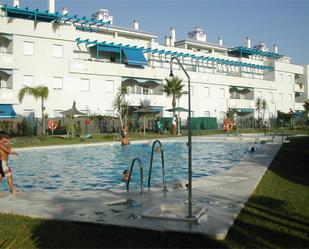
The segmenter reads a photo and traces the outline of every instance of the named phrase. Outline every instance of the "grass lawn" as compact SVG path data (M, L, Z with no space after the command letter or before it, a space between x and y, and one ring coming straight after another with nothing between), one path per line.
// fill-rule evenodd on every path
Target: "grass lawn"
M116 137L111 133L102 134L91 134L91 138L86 139L77 137L65 138L57 136L35 137L20 137L12 138L13 148L18 148L40 146L65 145L76 144L81 144L94 143L105 142L116 141L120 142L120 139ZM168 133L162 134L157 134L153 132L147 132L145 137L143 133L130 133L129 136L130 141L139 140L143 140L169 138L175 137ZM222 130L200 130L198 131L193 131L192 134L193 136L198 135L206 135L223 134L227 134ZM284 134L306 134L308 130L284 130ZM238 134L247 133L252 133L252 129L240 129ZM255 129L254 133L264 133L264 130L260 129ZM236 131L232 131L234 132L230 132L230 135L236 135ZM186 131L183 131L185 137L186 135ZM271 135L272 134L277 131L271 131ZM268 130L265 134L269 135ZM279 136L281 133L280 129Z
M284 144L272 163L269 169L265 174L257 188L246 204L224 241L216 241L202 235L194 235L179 233L147 231L142 229L126 228L114 226L98 225L83 223L76 223L51 220L37 219L11 214L0 214L0 247L23 248L99 248L106 247L111 248L115 247L128 248L209 248L309 248L309 172L308 168L309 148L309 137L294 137L289 144ZM7 242L1 247L1 243Z

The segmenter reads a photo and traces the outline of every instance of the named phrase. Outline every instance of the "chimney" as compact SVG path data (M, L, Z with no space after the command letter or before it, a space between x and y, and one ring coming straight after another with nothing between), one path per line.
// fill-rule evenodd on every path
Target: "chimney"
M223 41L221 37L218 38L219 44L221 46L223 46Z
M139 24L135 19L133 22L133 28L136 30L140 29L139 28Z
M12 1L13 7L15 7L19 8L20 2L19 0L14 0Z
M278 46L275 44L274 43L273 48L274 53L278 53Z
M247 48L251 48L251 41L249 37L246 37L246 41L245 45Z
M49 0L48 5L48 9L49 13L55 13L55 0Z
M114 23L113 22L113 16L110 15L108 10L104 9L98 9L100 10L91 16L97 19L98 20L103 21L107 22L105 21L110 21L110 24Z
M63 7L62 10L62 15L64 15L68 14L68 12L67 8Z
M165 46L170 46L171 41L170 38L171 37L165 36Z
M171 33L170 40L170 46L174 46L174 44L176 40L176 32L174 28L172 26L170 29L170 35Z

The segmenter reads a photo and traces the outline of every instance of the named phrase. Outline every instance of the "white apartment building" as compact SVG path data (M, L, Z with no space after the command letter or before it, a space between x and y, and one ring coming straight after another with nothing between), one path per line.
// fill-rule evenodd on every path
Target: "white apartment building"
M303 101L308 98L309 65L296 65L291 63L291 58L278 52L278 47L274 46L273 51L269 51L263 43L253 47L248 37L243 46L225 47L220 37L217 44L209 43L202 29L195 28L184 40L176 40L176 31L172 27L170 35L165 38L165 44L156 43L157 35L140 30L138 22L134 21L132 29L113 25L113 18L107 10L100 9L92 18L74 16L65 9L60 13L55 13L55 0L49 0L49 11L32 10L20 7L18 0L14 0L13 6L0 5L0 105L12 104L17 114L26 115L33 111L38 118L41 114L40 102L27 95L22 103L18 102L17 96L20 89L25 86L45 85L50 89L49 97L46 102L46 113L51 117L58 117L61 111L69 109L76 100L77 109L95 114L115 115L112 104L118 89L121 85L129 86L128 100L131 106L139 106L141 101L147 101L153 109L168 117L173 114L164 110L171 108L171 98L162 93L162 87L170 72L170 60L172 56L177 56L191 77L191 93L193 117L215 117L222 121L228 108L234 108L241 112L252 112L255 108L255 101L259 96L268 102L268 112L265 116L274 117L278 110L288 113L289 109L303 111ZM180 76L187 88L187 78L176 61L173 67L174 75ZM187 96L185 95L179 99L179 106L187 108ZM187 113L181 113L182 118L186 119Z

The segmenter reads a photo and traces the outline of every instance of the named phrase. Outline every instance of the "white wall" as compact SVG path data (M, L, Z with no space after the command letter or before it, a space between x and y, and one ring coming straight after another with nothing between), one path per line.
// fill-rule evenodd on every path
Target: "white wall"
M157 62L143 69L128 67L123 64L108 63L88 60L87 49L83 43L77 46L75 39L77 38L128 44L148 47L151 43L152 48L167 49L165 47L146 39L127 38L122 35L115 36L113 32L100 33L76 31L72 25L59 25L38 22L37 24L30 20L14 19L9 20L4 17L0 17L0 32L13 34L13 55L10 55L12 62L7 68L13 69L13 90L6 89L12 96L11 102L15 102L19 89L23 87L23 79L25 75L34 75L34 85L44 84L50 88L50 96L46 103L46 111L51 117L55 110L64 110L71 107L74 99L77 103L77 108L83 110L87 107L94 113L103 114L112 109L112 103L117 90L121 83L121 77L127 77L148 78L162 80L165 84L165 79L169 74L169 67L168 58L163 57L164 62ZM262 97L268 101L271 112L275 112L275 109L287 112L290 108L294 108L294 73L301 74L305 72L305 80L308 85L308 65L304 70L301 66L284 63L274 62L275 70L268 72L263 79L238 77L206 72L189 71L193 88L192 97L192 108L195 117L204 116L205 111L209 111L211 116L219 117L219 113L227 110L231 105L229 87L234 86L254 88L254 92L262 91ZM162 105L164 109L171 108L171 97L153 95L141 96L131 96L133 102L137 102L139 98L147 98L155 105ZM22 114L24 109L34 109L37 116L41 116L40 103L31 97L26 97L22 104L15 106L16 111ZM34 55L23 55L23 41L34 42ZM53 77L63 77L63 90L53 90ZM53 45L63 45L63 58L57 58L53 56ZM88 92L80 91L80 79L90 79L90 88ZM173 64L174 74L183 79L183 83L187 85L187 78L180 68ZM248 108L253 102L249 100L243 101L235 100L237 108ZM187 94L180 99L180 106L187 108ZM114 80L114 92L108 91L106 83ZM263 65L263 61L243 59L243 62ZM84 52L83 58L75 59L74 51ZM193 52L180 48L173 48L173 51L186 52ZM205 86L210 88L210 96L205 96ZM224 89L224 98L220 97L220 89ZM234 59L221 55L215 55L219 58ZM273 93L273 102L270 98L269 92ZM181 113L182 118L186 118L186 113ZM306 86L306 96L308 96L308 87ZM205 55L201 52L195 53L199 55ZM163 115L170 116L166 111ZM283 101L279 98L282 93ZM0 96L4 90L0 90Z

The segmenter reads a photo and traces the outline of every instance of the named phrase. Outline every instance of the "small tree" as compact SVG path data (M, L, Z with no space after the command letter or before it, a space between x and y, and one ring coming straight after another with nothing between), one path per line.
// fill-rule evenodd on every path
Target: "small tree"
M306 124L308 125L308 129L309 127L308 115L309 111L309 99L305 100L305 101L303 105L305 111L306 119ZM309 129L308 131L309 134Z
M123 130L127 129L128 121L129 102L125 99L125 95L128 93L128 89L126 86L122 86L119 88L114 100L113 106L116 111L118 116L120 120L121 128Z
M256 100L255 107L256 105L256 109L258 113L258 118L257 122L260 129L261 128L262 122L261 114L262 106L262 102L263 102L262 98L257 98Z
M265 113L268 107L267 103L265 99L262 99L261 107L262 111L262 122L264 125Z
M308 99L306 100L305 101L303 105L305 111L308 116L309 110L309 99Z
M41 128L42 126L42 135L45 135L45 116L44 112L45 110L44 101L48 98L49 92L49 91L48 87L44 86L30 87L26 86L19 90L18 97L20 103L22 103L23 99L24 99L25 95L29 95L34 97L37 101L37 99L41 99L41 103L42 119Z
M232 108L228 108L228 110L226 112L226 118L230 118L228 119L233 120L234 119L234 115L236 112L236 110Z

